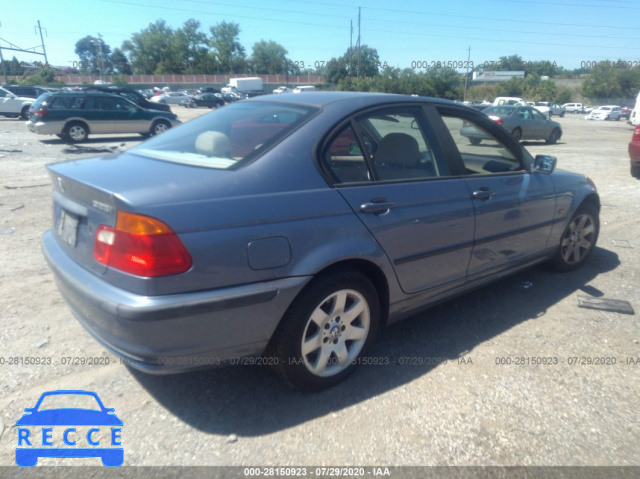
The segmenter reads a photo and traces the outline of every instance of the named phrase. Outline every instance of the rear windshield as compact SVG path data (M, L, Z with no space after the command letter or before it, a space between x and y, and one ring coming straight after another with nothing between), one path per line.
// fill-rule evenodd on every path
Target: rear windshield
M317 109L296 105L282 104L274 102L237 102L197 118L179 127L166 132L129 150L133 154L161 160L219 169L235 169L257 157L295 129L315 113Z

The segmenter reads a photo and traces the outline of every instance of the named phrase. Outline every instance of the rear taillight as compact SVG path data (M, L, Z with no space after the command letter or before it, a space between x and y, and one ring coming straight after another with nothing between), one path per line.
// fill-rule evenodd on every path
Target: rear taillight
M38 117L43 117L48 115L49 114L49 110L45 108L41 108L34 110L30 110L30 112L29 113L34 115Z
M117 219L115 227L100 225L96 232L94 244L94 257L98 262L118 270L138 276L153 277L183 273L187 271L192 265L191 257L178 237L169 226L157 219L142 215L123 212L118 212Z
M632 138L632 141L635 142L640 142L640 126L638 126L634 131Z
M503 120L499 117L493 115L489 115L489 118L498 124L501 125L503 124Z

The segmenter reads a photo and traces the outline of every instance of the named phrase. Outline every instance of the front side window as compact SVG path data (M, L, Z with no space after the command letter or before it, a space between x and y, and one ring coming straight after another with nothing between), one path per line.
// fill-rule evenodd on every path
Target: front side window
M473 175L505 173L524 170L523 166L514 153L492 134L475 121L452 115L443 115L442 118L454 141L462 160L466 174Z

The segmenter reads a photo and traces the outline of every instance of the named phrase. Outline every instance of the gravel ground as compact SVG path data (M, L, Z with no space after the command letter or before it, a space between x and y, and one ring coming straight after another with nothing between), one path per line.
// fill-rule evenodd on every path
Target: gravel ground
M126 466L234 465L239 466L640 466L640 323L637 315L578 308L578 295L628 300L637 312L640 308L638 249L640 245L640 184L630 176L627 146L633 128L623 122L587 122L582 115L560 118L565 134L557 146L533 141L525 145L531 152L557 155L560 168L583 173L594 179L602 198L601 231L598 247L589 263L579 271L560 275L539 266L419 314L385 330L371 355L384 364L363 367L348 381L326 392L305 394L288 389L265 367L236 367L165 377L148 376L128 369L90 337L73 318L58 293L39 246L40 238L51 222L50 182L43 166L48 163L91 155L72 153L60 139L30 134L22 121L0 118L0 356L5 362L0 367L0 466L13 466L17 435L15 423L26 407L32 407L42 392L57 389L95 390L125 423L122 432ZM82 147L105 147L137 144L141 137L102 137L94 137ZM40 459L39 465L100 465L99 459ZM208 111L173 107L183 121ZM104 358L101 365L69 364L68 358ZM24 365L27 357L49 358L50 364ZM558 364L531 364L541 357ZM9 364L14 357L23 364Z

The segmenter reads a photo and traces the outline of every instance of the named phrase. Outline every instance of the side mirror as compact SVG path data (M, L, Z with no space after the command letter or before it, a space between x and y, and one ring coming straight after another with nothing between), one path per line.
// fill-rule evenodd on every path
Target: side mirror
M549 174L553 172L557 164L557 157L553 156L545 155L536 155L534 161L533 170L540 173Z

